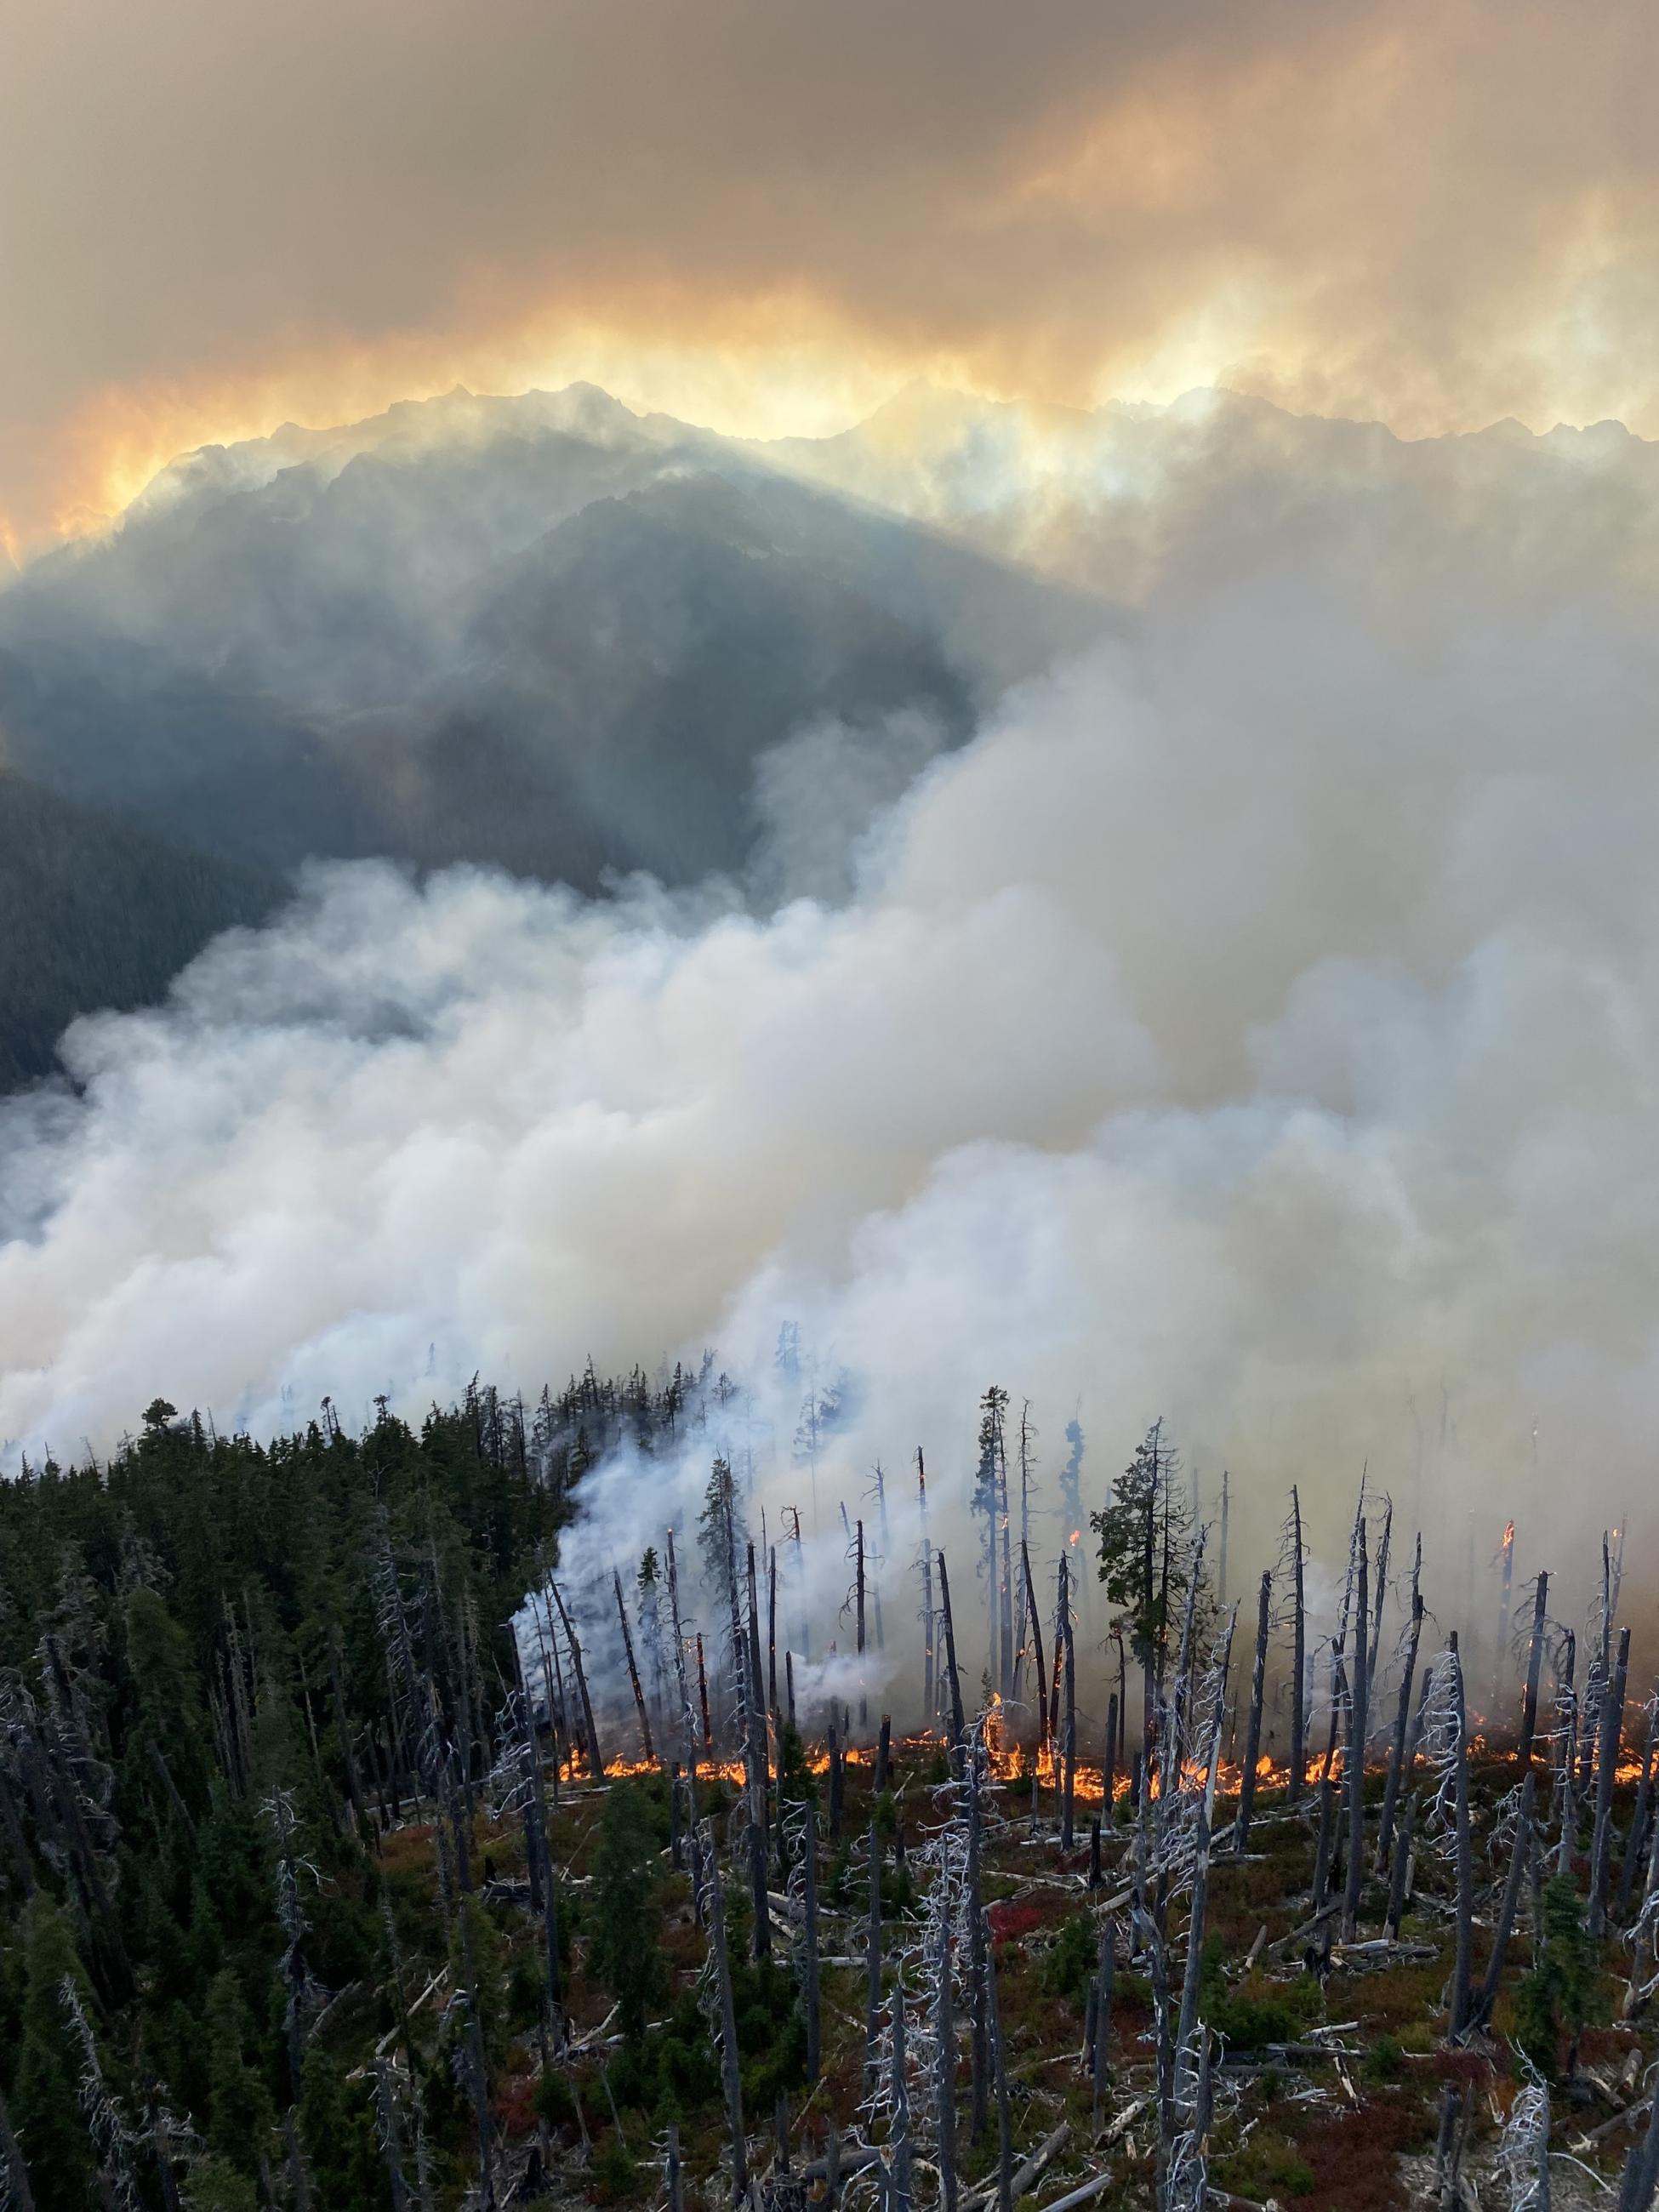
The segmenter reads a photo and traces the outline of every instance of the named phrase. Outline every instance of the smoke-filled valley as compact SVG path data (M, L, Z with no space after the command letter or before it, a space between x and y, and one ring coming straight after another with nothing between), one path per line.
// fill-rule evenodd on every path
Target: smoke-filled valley
M106 537L40 558L0 599L0 837L7 1092L0 1100L0 1894L5 1901L0 2169L48 2212L88 2202L348 2212L544 2201L732 2202L775 2137L759 2201L1006 2211L1051 2167L1109 2205L1267 2204L1276 2190L1367 2212L1550 2156L1550 2106L1640 2056L1656 1965L1651 1750L1625 1712L1654 1659L1659 910L1651 890L1654 449L1618 429L1401 443L1376 426L1301 419L1222 393L1066 417L915 389L839 438L743 445L576 390L511 401L447 400L181 459ZM1581 1908L1631 1951L1620 2025L1578 1949ZM1462 2082L1504 2090L1487 2144ZM1541 1946L1524 1978L1507 1948L1523 1911ZM1623 2155L1624 2075L1594 2159ZM963 2174L951 2178L961 2001Z
M386 763L389 684L461 684L481 615L445 624L468 564L497 610L528 588L520 544L548 519L509 686L572 714L563 678L521 678L532 647L594 632L590 581L553 544L620 528L639 501L716 501L722 530L621 555L608 664L624 687L560 738L618 866L661 865L590 902L565 804L496 775L489 743L453 752L467 793L434 811L470 860L501 858L484 815L543 854L532 876L314 864L267 927L217 940L149 1012L82 1020L62 1048L70 1078L5 1104L0 1430L11 1450L102 1451L156 1389L258 1433L326 1394L357 1419L378 1394L415 1409L481 1371L510 1390L572 1368L719 1356L763 1396L781 1322L858 1388L840 1480L925 1445L959 1473L987 1381L1031 1398L1051 1438L1074 1410L1116 1456L1161 1412L1202 1470L1346 1497L1362 1464L1458 1534L1517 1491L1537 1514L1640 1512L1653 1383L1653 911L1642 826L1650 809L1648 448L1626 436L1398 442L1217 399L1098 420L1094 471L1069 472L1067 543L1115 536L1112 604L1085 593L1100 561L1051 557L1058 584L955 550L929 494L925 526L814 493L684 432L577 393L550 403L449 403L386 424L182 463L109 544L41 563L0 605L14 656L137 654L188 681L333 719L320 751L399 801L422 772ZM267 803L296 780L202 738L153 743L158 694L139 684L120 718L5 719L12 758L201 831L203 777L268 865L317 834ZM928 477L985 517L1057 498L1001 415L938 403L953 437ZM816 637L830 591L864 611L820 676L779 611L793 593ZM777 681L730 652L732 593ZM771 552L726 533L744 511L772 517ZM879 611L929 647L872 644ZM381 849L420 862L434 854L382 828ZM374 587L374 621L331 617Z

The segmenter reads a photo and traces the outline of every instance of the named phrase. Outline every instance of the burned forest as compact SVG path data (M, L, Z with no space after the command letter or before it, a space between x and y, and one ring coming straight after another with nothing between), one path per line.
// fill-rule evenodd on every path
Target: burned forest
M333 1412L264 1445L158 1401L107 1464L29 1466L0 1496L0 2200L14 2210L422 2212L536 2204L968 2212L1110 2209L1649 2206L1659 2179L1659 1850L1654 1850L1659 1711L1632 1649L1625 1532L1609 1528L1581 1559L1528 1559L1513 1522L1495 1536L1490 1577L1451 1591L1375 1482L1350 1486L1345 1553L1320 1560L1304 1486L1197 1477L1157 1423L1110 1481L1093 1482L1075 1419L1063 1465L1044 1465L1030 1407L988 1389L964 1468L927 1452L845 1486L835 1391L812 1382L787 1456L744 1427L738 1385L703 1368L576 1381L532 1406L480 1386L414 1431L382 1407L362 1435ZM665 1505L660 1523L605 1510L625 1460Z

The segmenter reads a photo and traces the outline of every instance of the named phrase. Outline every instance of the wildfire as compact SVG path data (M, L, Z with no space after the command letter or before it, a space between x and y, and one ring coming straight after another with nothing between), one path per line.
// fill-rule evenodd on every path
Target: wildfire
M1057 1796L1064 1787L1064 1758L1057 1746L1047 1742L1030 1747L1006 1740L1001 1699L994 1692L987 1715L987 1748L991 1776L1000 1784L1029 1789L1034 1771L1040 1790ZM1105 1796L1103 1766L1079 1759L1073 1774L1073 1798L1081 1804L1102 1804ZM741 1788L747 1778L742 1759L699 1757L698 1778L720 1781ZM946 1738L935 1730L921 1730L894 1740L893 1753L911 1759L945 1748ZM605 1761L607 1778L633 1778L662 1771L663 1761L612 1757ZM1290 1779L1289 1764L1264 1753L1256 1760L1257 1785L1265 1790L1285 1788ZM1640 1751L1622 1747L1613 1775L1618 1785L1638 1784L1644 1768ZM1218 1765L1217 1796L1237 1797L1243 1784L1243 1763L1224 1759ZM580 1785L590 1778L582 1761L566 1752L557 1765L561 1784ZM847 1766L872 1769L877 1753L872 1747L848 1744L842 1753ZM1184 1762L1181 1786L1184 1791L1202 1791L1208 1775L1202 1761ZM827 1746L814 1744L806 1753L806 1765L814 1777L827 1775L830 1761ZM1483 1733L1471 1736L1470 1751L1478 1760L1497 1754ZM1129 1773L1113 1774L1113 1802L1123 1802L1133 1786ZM1329 1778L1337 1784L1343 1777L1344 1759L1340 1747L1332 1758ZM1316 1784L1323 1772L1322 1757L1309 1760L1308 1784ZM1368 1760L1367 1772L1384 1771L1386 1761ZM1155 1771L1151 1785L1154 1798L1159 1794L1162 1779Z

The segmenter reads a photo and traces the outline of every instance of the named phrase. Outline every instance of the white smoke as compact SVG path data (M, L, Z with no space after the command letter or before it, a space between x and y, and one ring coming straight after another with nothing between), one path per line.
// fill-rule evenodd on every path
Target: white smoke
M1470 588L1389 600L1265 555L1260 573L1155 596L1142 635L1010 700L967 751L933 762L858 849L856 891L842 908L799 900L760 920L715 891L679 901L643 885L605 908L468 870L416 884L379 865L320 869L276 926L210 947L158 1012L79 1024L66 1048L84 1097L37 1097L6 1109L0 1202L0 1431L9 1455L105 1450L156 1394L262 1434L332 1398L348 1419L381 1392L413 1413L479 1372L510 1389L714 1347L746 1388L758 1502L808 1504L792 1438L804 1388L772 1364L782 1320L823 1373L851 1377L856 1413L827 1440L818 1473L822 1585L845 1585L837 1502L864 1498L877 1457L896 1475L896 1552L913 1543L905 1467L926 1446L939 1524L971 1589L962 1516L979 1393L996 1380L1036 1411L1048 1557L1064 1422L1079 1412L1092 1502L1160 1413L1212 1498L1224 1463L1232 1470L1235 1578L1266 1560L1293 1478L1331 1553L1362 1469L1435 1536L1435 1601L1448 1615L1513 1511L1533 1565L1644 1496L1658 1385L1659 898L1648 848L1659 807L1653 626L1611 591L1509 609ZM624 1482L590 1486L590 1563L630 1560L668 1513ZM696 1438L675 1492L683 1536L707 1455Z

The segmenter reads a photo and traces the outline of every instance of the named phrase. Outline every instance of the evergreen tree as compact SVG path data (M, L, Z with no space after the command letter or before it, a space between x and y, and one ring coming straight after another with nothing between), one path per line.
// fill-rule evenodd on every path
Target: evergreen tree
M637 1783L620 1782L612 1786L602 1821L593 1881L593 1930L589 1950L589 1969L617 2002L620 2029L631 2045L643 2040L648 2009L666 1986L661 1942L662 1910L657 1893L657 1837L646 1796Z
M1544 1884L1542 1894L1542 1940L1537 1965L1522 1979L1516 1992L1516 2043L1546 2081L1556 2078L1563 2033L1570 2038L1566 2069L1569 2077L1576 2069L1578 2041L1594 2011L1597 1993L1597 1949L1589 1934L1583 1905L1570 1874L1558 1873Z
M276 2114L270 2092L252 2060L254 2044L253 2024L234 1972L225 1969L214 1978L207 2001L208 2078L210 2108L206 2134L210 2148L228 2167L251 2177L258 2174L260 2159L269 2152Z
M89 1998L90 1991L67 1917L49 1897L40 1891L27 1908L22 1931L25 1987L13 2094L9 2100L11 2125L26 2156L39 2212L81 2212L94 2199L96 2169L94 2150L76 2094L83 2056L63 1996L66 1978Z

